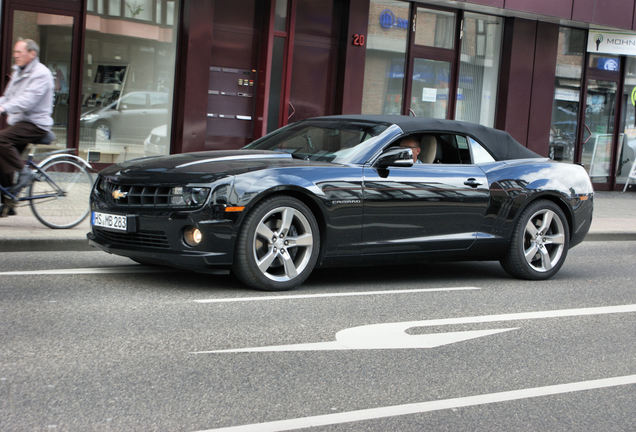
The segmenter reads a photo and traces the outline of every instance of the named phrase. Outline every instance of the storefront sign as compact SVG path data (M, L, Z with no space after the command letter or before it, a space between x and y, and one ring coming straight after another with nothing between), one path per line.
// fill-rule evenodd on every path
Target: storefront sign
M599 32L592 30L589 31L587 50L588 52L597 53L606 53L618 55L636 55L636 34L624 33L619 33Z
M408 29L408 19L400 18L395 16L393 12L389 9L385 9L380 15L379 20L380 26L384 29L398 28L403 29Z
M424 87L422 90L422 101L425 102L436 102L437 98L437 89L435 88L428 88Z

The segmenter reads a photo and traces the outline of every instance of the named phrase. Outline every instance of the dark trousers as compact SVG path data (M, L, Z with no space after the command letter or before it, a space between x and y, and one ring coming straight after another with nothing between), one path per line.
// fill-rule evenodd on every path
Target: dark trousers
M46 131L29 122L19 122L14 125L6 128L0 131L0 184L4 186L11 186L14 172L22 169L24 162L21 157L21 153L28 144L40 141L47 133Z

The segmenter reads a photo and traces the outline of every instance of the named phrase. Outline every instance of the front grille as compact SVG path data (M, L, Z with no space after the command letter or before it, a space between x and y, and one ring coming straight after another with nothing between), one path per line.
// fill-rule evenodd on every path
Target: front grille
M173 188L169 187L161 186L121 185L102 180L98 186L101 192L103 192L105 198L112 204L125 207L176 207L170 203L173 196L171 192ZM113 195L114 191L120 197L116 199Z
M114 245L133 246L138 246L150 248L169 249L170 247L166 234L162 231L141 231L133 233L115 232L94 228L94 232L97 238L105 241Z

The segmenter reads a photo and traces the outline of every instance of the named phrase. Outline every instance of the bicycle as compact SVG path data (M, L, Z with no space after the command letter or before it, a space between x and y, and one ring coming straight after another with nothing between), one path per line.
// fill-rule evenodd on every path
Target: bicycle
M32 169L32 179L23 190L28 190L26 194L22 194L18 191L12 191L10 187L4 187L0 185L0 194L4 196L7 201L1 211L6 212L10 209L28 201L32 212L39 222L52 229L66 229L74 227L83 221L90 213L89 198L93 183L93 179L89 170L93 169L89 163L80 157L71 153L77 149L61 149L44 153L38 154L37 158L45 158L37 162L33 161L35 156L30 150L24 165ZM55 137L51 134L36 144L50 144Z

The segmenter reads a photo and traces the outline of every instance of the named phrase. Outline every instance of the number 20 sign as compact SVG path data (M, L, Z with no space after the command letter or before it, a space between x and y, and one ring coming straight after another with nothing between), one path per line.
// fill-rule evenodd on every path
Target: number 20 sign
M364 34L359 34L355 33L357 34L353 34L352 39L352 44L355 46L359 46L361 47L365 45L365 40L366 38Z

